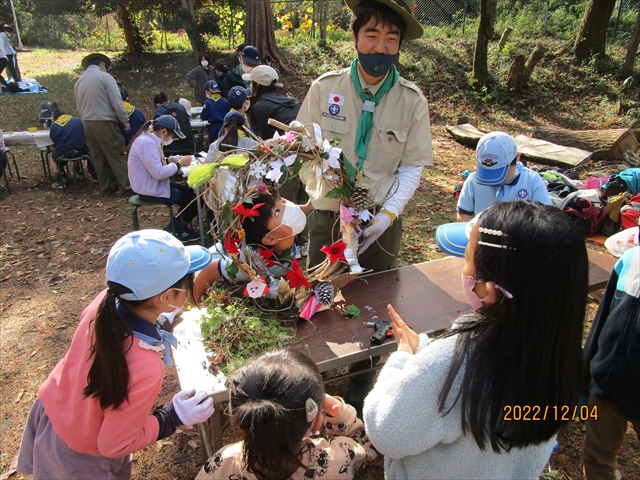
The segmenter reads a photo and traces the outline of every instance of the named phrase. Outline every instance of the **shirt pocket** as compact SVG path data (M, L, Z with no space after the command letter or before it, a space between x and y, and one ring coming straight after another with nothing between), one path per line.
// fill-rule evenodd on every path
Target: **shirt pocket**
M331 132L335 134L334 136L339 138L344 139L351 129L350 121L346 120L342 120L329 117L323 116L321 120L320 124L323 134L326 138L331 138L326 132Z
M397 169L403 154L409 131L390 127L381 127L372 132L368 151L375 161L371 163L371 172L377 172L394 173Z

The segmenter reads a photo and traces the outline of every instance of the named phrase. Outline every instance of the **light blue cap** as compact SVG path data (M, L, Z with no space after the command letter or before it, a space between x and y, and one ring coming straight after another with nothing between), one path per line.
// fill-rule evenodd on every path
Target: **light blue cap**
M468 222L457 222L440 225L436 231L436 242L439 248L445 253L451 256L464 257L465 255L465 250L469 240L470 229L467 228Z
M132 292L118 295L124 300L138 301L150 298L168 289L186 275L201 270L211 263L212 257L209 251L201 246L184 246L179 240L169 233L162 230L147 229L131 232L118 240L111 249L107 262L106 273L106 280L120 284L128 288Z
M518 153L517 145L512 137L503 132L496 131L485 135L479 140L476 151L477 168L476 173L476 180L480 185L496 186L501 185L506 179L508 175L511 162L517 157Z

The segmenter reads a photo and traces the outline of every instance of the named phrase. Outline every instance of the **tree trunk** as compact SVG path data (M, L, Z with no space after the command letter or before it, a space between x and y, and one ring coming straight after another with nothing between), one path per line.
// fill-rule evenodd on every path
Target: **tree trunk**
M480 5L480 20L474 54L472 78L475 83L479 85L485 85L489 77L487 62L488 50L488 44L493 34L493 26L491 13L492 9L492 4L496 4L496 0L481 0Z
M618 78L623 79L631 76L640 40L640 11L639 11L636 19L635 26L627 47L627 52L622 66L618 74Z
M289 67L282 58L277 48L273 24L273 17L270 0L249 0L247 6L245 40L248 44L252 45L259 49L261 55L268 54L278 63L281 71L287 71Z
M517 55L514 59L512 65L511 65L507 82L507 86L517 91L520 91L520 86L523 82L523 78L525 75L525 59L524 55Z
M499 42L498 51L501 52L505 45L508 38L513 30L513 26L508 26L504 31L501 37Z
M631 130L627 129L593 130L580 130L574 131L564 130L547 127L537 127L533 135L534 138L546 140L556 144L578 148L594 152L593 159L597 160L606 158L618 160L622 160L624 151L631 150L634 152L638 149L638 143L635 136Z
M524 56L520 55L516 56L511 66L507 82L507 86L517 91L519 91L526 86L534 68L543 56L545 52L545 48L540 45L536 45L525 65Z
M605 53L605 45L607 29L612 13L614 9L616 0L590 0L588 5L574 43L574 54L578 60L583 61L593 55Z
M118 13L121 21L127 47L127 53L132 54L137 54L141 53L138 49L135 40L130 17L126 7L124 4L118 4Z
M329 4L328 0L319 0L320 10L319 14L320 26L320 40L319 38L320 43L326 43L326 39L328 16L328 10Z
M200 57L204 52L204 44L201 38L197 25L197 21L192 0L181 0L181 19L185 22L186 26L185 30L186 30L196 62L199 63Z

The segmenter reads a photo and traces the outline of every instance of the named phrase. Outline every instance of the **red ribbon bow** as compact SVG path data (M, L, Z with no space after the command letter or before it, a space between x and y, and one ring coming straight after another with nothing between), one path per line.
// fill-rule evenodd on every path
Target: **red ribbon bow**
M247 217L259 217L258 208L266 204L264 203L255 204L251 209L247 209L243 204L239 203L233 205L233 211L238 214L242 216L241 223L243 223Z

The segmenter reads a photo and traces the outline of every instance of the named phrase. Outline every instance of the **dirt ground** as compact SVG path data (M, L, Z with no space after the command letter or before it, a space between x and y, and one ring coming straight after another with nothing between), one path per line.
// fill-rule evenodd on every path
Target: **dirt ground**
M51 189L44 177L37 148L33 146L12 147L18 161L21 179L10 178L11 191L0 203L0 350L1 354L0 429L0 473L7 478L18 450L24 425L40 385L68 348L80 313L104 287L104 271L108 252L115 240L131 230L130 207L126 197L102 197L97 186L90 182L78 194L71 188L66 191ZM454 218L455 200L441 187L454 185L463 170L473 166L473 152L452 140L444 129L444 122L435 118L433 130L433 143L435 166L427 171L406 215L402 260L406 264L441 257L432 236L436 226ZM133 478L174 479L193 478L202 464L202 454L196 429L182 426L174 435L133 455ZM582 446L584 426L572 423L559 434L559 446L542 478L582 479ZM628 432L618 466L625 479L640 478L640 446L634 433ZM139 212L141 228L162 227L167 223L165 207L145 207ZM180 387L174 369L168 366L162 391L157 400L157 406L170 400ZM382 458L362 469L357 479L383 479ZM329 386L329 393L344 394L345 386L339 382ZM588 318L593 318L597 304L590 302ZM225 443L231 440L230 433L225 430ZM15 472L10 478L23 478Z

